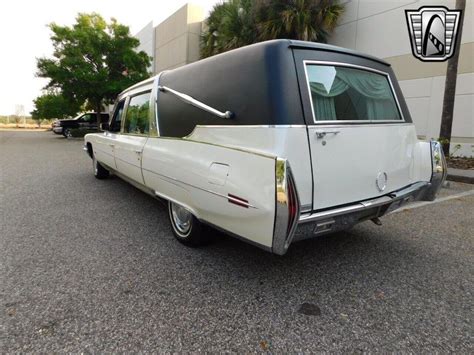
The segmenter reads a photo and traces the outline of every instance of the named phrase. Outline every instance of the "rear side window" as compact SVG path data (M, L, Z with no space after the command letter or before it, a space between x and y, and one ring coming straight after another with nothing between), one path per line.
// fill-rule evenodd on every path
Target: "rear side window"
M147 135L149 131L149 116L150 104L149 104L151 92L147 92L131 97L128 105L126 111L123 132L126 133L142 135Z
M82 116L81 121L86 122L96 122L97 118L96 120L96 115L88 114L86 114Z
M312 109L315 122L320 121L400 121L401 117L387 75L365 70L341 66L307 64L306 68L309 90L311 94Z

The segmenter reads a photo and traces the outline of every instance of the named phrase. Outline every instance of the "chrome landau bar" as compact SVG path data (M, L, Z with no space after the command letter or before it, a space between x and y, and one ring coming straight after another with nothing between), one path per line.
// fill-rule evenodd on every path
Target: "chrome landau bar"
M170 88L166 86L158 86L158 89L162 92L167 92L175 96L181 100L191 105L224 119L229 119L234 116L233 112L229 111L222 112L194 98L189 95L180 92Z

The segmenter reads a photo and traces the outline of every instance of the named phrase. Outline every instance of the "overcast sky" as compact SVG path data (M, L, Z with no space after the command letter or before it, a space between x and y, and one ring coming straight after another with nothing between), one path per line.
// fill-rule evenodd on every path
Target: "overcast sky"
M136 0L128 1L120 0L11 0L2 3L0 11L0 41L2 48L0 52L0 115L7 115L14 114L16 105L24 105L26 114L30 112L33 108L32 100L40 94L47 81L35 77L37 57L50 56L52 52L52 47L50 43L50 32L46 25L53 22L63 25L72 25L78 12L97 12L107 19L114 17L121 23L129 26L132 34L136 33L153 19L155 26L189 1L181 0L166 1L158 0ZM218 0L194 0L193 3L201 5L207 13Z

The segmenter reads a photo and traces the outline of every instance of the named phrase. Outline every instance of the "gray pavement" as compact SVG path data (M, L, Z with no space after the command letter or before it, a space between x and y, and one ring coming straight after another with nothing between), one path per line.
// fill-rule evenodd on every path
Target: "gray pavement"
M474 196L464 196L383 217L381 228L367 221L350 231L294 244L285 257L274 256L252 246L218 233L213 244L199 249L186 248L173 239L164 208L160 203L117 178L99 181L93 177L91 161L82 151L82 140L67 140L47 132L0 132L0 353L27 352L178 352L189 351L274 352L330 351L334 352L391 351L472 353L473 278ZM451 182L443 196L471 190L473 186Z

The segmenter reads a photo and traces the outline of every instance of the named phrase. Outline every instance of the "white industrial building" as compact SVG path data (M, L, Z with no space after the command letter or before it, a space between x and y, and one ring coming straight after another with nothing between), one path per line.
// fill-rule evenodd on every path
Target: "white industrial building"
M447 62L422 62L413 56L405 18L405 9L417 9L422 6L435 6L440 5L453 9L456 1L418 1L400 0L396 1L344 0L345 12L329 40L329 43L367 53L382 58L391 64L400 83L420 138L423 139L438 138L439 134ZM151 70L154 74L199 60L199 39L205 17L204 11L199 5L187 4L156 26L149 22L136 36L141 42L140 48L153 57ZM474 2L467 1L461 44L458 73L451 150L455 155L474 156Z

